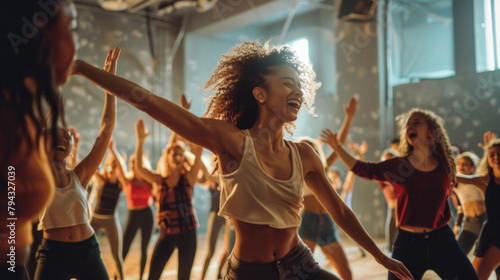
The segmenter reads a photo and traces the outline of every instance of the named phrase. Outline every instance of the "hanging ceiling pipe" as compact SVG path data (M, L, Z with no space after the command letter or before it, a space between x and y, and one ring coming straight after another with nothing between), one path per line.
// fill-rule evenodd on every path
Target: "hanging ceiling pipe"
M197 12L202 13L206 12L213 9L214 8L217 1L218 0L200 0L196 1L198 2L197 8Z
M295 0L295 2L294 2L286 20L283 27L278 41L278 45L280 45L282 44L287 33L293 18L296 12L297 7L298 3L301 0Z
M182 24L171 51L170 52L167 58L167 66L166 64L167 77L170 78L172 74L173 64L174 59L177 51L184 37L187 27L187 25L189 17L189 13L186 13L183 18Z
M145 8L161 2L163 0L143 0L141 1L136 3L130 6L129 7L128 11L132 13L134 13Z
M196 12L202 13L206 12L212 9L215 5L217 1L218 0L198 0L196 1L179 1L175 2L170 5L159 10L155 13L159 16L162 16L184 8L196 8Z

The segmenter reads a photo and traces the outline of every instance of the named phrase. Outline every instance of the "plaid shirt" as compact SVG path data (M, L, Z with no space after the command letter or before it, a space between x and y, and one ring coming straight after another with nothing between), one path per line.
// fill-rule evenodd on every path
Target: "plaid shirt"
M159 211L158 211L157 216L158 224L169 234L176 234L188 231L188 230L195 229L199 226L192 200L193 188L183 174L181 176L178 183L175 187L169 187L166 183L166 178L164 178L157 196L158 206Z

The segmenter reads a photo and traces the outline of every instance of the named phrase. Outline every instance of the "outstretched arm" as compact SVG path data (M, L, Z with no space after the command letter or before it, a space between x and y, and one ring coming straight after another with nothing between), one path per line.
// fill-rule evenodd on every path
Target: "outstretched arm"
M320 160L311 148L305 144L299 145L299 149L305 174L305 181L313 193L328 212L334 221L342 230L367 251L374 256L375 260L401 279L413 279L410 273L402 263L387 256L380 250L362 226L353 212L341 199L327 179L325 172Z
M203 118L198 117L181 107L165 99L155 95L142 87L132 82L101 70L83 61L78 60L75 69L75 73L84 76L102 88L137 108L147 113L156 120L168 127L182 137L189 141L206 148L217 154L226 148L228 140L227 133L239 131L238 128L227 122L219 120Z
M340 135L339 137L340 143L344 144L346 142L350 129L351 124L357 110L357 101L355 98L351 98L347 106L346 105L342 106L344 107L345 116L343 124L340 131ZM331 154L327 157L325 170L329 170L329 169L334 163L337 160L338 156L335 150L333 150Z
M83 187L86 186L97 169L104 156L107 149L110 138L114 128L116 115L116 102L115 97L108 93L106 93L102 118L99 132L95 143L89 154L83 159L81 163L76 166L75 171ZM120 51L119 47L113 50L108 52L104 69L102 72L111 75L115 73L116 64Z
M136 131L137 140L136 144L135 157L134 172L138 174L142 178L144 178L147 182L151 184L155 183L157 184L161 184L163 179L161 175L152 172L143 167L142 161L143 161L142 157L143 151L143 146L145 139L150 133L145 128L143 119L139 119L135 125Z
M468 175L456 174L456 178L458 182L458 183L469 184L473 185L478 188L484 193L488 184L489 179L489 175L482 176L476 175Z

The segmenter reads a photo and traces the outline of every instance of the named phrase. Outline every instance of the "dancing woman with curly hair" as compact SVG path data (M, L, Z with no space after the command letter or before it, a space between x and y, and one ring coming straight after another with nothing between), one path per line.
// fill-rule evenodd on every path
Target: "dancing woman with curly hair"
M394 245L392 257L401 261L410 271L415 279L421 279L426 270L432 269L443 279L471 280L478 279L470 262L456 240L453 232L447 224L451 217L451 213L447 200L456 181L455 175L456 169L448 138L441 119L432 112L419 109L413 109L399 117L401 138L400 143L400 156L377 163L368 163L354 159L339 143L337 136L329 131L324 131L324 138L328 139L329 144L335 149L346 166L356 174L364 178L390 182L393 186L397 197L397 207L396 211L398 234ZM389 272L389 279L399 279L397 275Z
M375 257L376 261L403 279L413 279L406 268L398 261L393 260L382 253L361 225L352 211L342 201L327 179L321 160L308 144L291 142L284 139L285 133L291 133L300 108L304 105L311 111L315 92L319 85L315 80L315 74L309 65L300 61L297 55L288 47L272 47L255 42L247 42L237 46L223 56L204 88L215 93L210 101L205 118L201 118L129 81L112 75L108 75L99 69L81 61L77 65L77 73L84 76L136 107L142 110L186 139L211 151L217 156L221 185L221 208L218 214L231 219L236 231L236 239L233 251L228 261L228 273L225 279L282 279L296 277L303 279L340 279L320 267L307 247L300 239L296 231L301 221L299 213L301 207L303 183L307 183L313 193L325 207L335 222L349 235Z

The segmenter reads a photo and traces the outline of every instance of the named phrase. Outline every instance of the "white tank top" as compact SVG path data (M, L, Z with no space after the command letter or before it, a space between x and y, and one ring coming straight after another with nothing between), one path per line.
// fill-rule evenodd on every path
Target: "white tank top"
M280 180L273 178L263 171L257 159L254 147L253 141L248 130L242 130L246 136L243 154L240 165L236 171L230 174L226 174L220 175L221 187L220 208L219 215L228 218L233 218L245 222L255 224L267 225L274 228L283 228L298 227L302 221L298 211L302 208L304 179L303 177L302 162L297 148L293 142L285 141L286 145L290 148L292 161L292 173L290 178L286 180Z
M53 200L42 212L40 216L40 222L38 226L38 230L67 227L87 223L89 220L89 208L87 202L87 195L86 191L82 186L74 171L70 171L70 181L68 185L63 188L55 188L55 194Z

